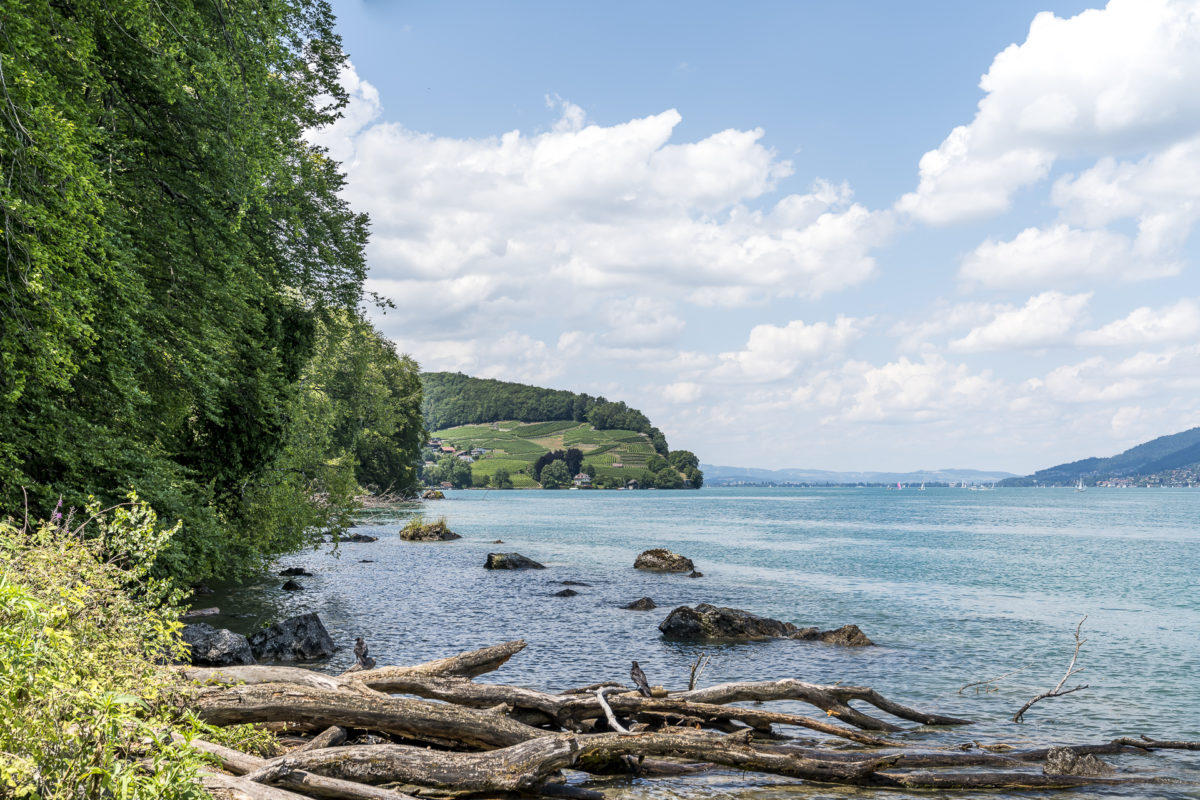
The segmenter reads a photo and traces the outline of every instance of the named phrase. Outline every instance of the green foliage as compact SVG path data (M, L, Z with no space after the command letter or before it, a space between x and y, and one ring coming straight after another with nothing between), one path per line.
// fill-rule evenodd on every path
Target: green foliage
M671 467L667 466L662 468L654 474L653 481L653 485L659 489L683 489L683 480L678 471Z
M171 583L154 579L155 563L180 528L163 529L150 507L131 494L127 503L104 514L93 499L80 517L55 511L51 521L35 524L0 521L0 796L52 800L92 797L197 800L207 796L198 783L197 770L204 762L200 754L171 740L172 730L187 737L204 728L206 737L246 738L245 729L221 734L178 712L171 700L170 674L156 665L157 660L182 655L176 604L180 596ZM145 758L147 769L139 768L136 760Z
M690 468L695 469L699 467L699 460L697 456L690 451L684 450L676 450L670 452L666 460L671 466L680 471L684 471Z
M346 98L336 78L345 61L325 0L203 0L46 3L41 0L10 0L0 16L0 204L4 227L5 306L0 325L0 514L21 511L27 486L35 513L47 514L58 496L78 506L90 495L111 499L131 484L163 515L186 523L156 568L195 577L239 572L302 542L315 526L339 524L356 481L405 490L416 480L408 448L420 429L416 365L384 352L381 338L353 316L362 296L367 221L342 200L343 175L325 152L306 143L301 132L335 121ZM369 385L358 400L319 394L309 383L331 376L313 354L333 349L349 376L361 367ZM364 410L370 421L356 428L345 415Z
M424 394L423 415L430 429L439 429L468 424L506 420L533 422L552 420L583 421L592 406L601 399L566 391L545 389L516 383L469 377L460 373L423 373Z
M438 485L443 482L448 482L455 488L470 488L473 484L471 465L467 464L453 455L447 455L440 458L435 466L425 470L423 477L424 481L427 485Z
M540 481L544 489L556 489L571 485L572 480L572 476L565 462L561 460L554 460L541 470Z
M493 487L500 489L512 489L514 485L508 470L500 466L491 477L491 483Z
M668 466L668 461L659 455L655 454L648 459L646 464L646 468L653 472L657 473Z

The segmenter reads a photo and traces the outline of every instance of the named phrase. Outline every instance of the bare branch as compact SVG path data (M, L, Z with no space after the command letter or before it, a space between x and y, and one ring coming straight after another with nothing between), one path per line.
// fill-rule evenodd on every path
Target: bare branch
M1087 640L1081 638L1080 634L1082 626L1087 618L1086 614L1077 625L1074 636L1075 640L1075 648L1068 668L1063 677L1053 689L1036 696L1024 704L1012 718L1012 722L1019 722L1026 711L1036 703L1044 699L1063 696L1089 687L1085 684L1066 690L1062 688L1068 679L1084 670L1084 667L1075 668L1080 649Z

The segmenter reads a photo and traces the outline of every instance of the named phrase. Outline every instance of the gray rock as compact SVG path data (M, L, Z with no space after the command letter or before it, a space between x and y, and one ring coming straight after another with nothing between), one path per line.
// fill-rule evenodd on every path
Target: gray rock
M577 586L590 587L591 585L587 583L583 582L576 581L570 580L563 580L560 584L567 586Z
M252 665L256 662L246 637L225 629L216 629L206 623L195 623L184 626L181 634L183 641L189 645L191 656L191 663L198 666L225 666Z
M658 607L650 597L643 597L621 607L624 609L633 610L651 610Z
M248 641L254 656L260 660L281 661L304 661L324 659L333 655L337 648L316 613L310 612L275 623L251 635Z
M193 609L189 610L181 615L181 619L189 619L219 615L220 611L218 607L206 607L208 608Z
M684 606L676 607L658 627L665 637L673 639L700 640L706 639L749 640L772 638L784 638L821 641L848 646L866 646L874 644L855 625L848 625L832 631L819 631L816 627L801 628L789 623L756 615L742 610L699 603L695 608Z
M703 573L698 571L693 571L687 576L690 578L699 578L703 577Z
M314 574L301 567L290 567L284 569L278 573L280 576L289 577L310 577Z
M559 597L571 597L576 596L580 593L570 588L564 589L554 594L554 596Z
M529 569L545 569L544 565L517 553L488 553L485 568L490 569L504 569L508 570Z
M695 568L692 560L663 548L657 548L645 551L638 555L633 566L637 569L665 572L693 572Z
M284 583L281 588L288 591L301 591L305 588L293 579L290 579Z
M355 533L341 538L342 542L366 543L378 541L378 537L357 533Z
M1058 746L1050 748L1043 766L1043 773L1047 775L1106 776L1114 773L1115 769L1109 764L1098 758L1093 754L1088 754L1081 756L1069 747Z

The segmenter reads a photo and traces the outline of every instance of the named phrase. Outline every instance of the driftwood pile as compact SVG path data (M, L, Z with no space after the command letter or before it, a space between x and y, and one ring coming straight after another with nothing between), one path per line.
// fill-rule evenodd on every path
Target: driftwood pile
M208 775L209 790L218 796L258 800L315 797L375 800L438 796L521 794L584 799L603 795L565 782L563 769L595 774L633 773L648 777L685 774L718 768L783 776L803 782L921 790L1052 789L1154 780L1144 774L1056 775L1044 765L1064 763L1062 748L1023 750L977 742L949 750L931 750L904 741L907 728L894 719L923 726L963 726L970 721L909 708L866 687L814 684L792 679L730 683L674 693L654 688L651 698L612 682L556 694L474 681L526 647L524 641L514 641L410 667L357 668L337 677L293 667L252 666L179 668L188 685L182 698L212 724L265 723L296 748L277 758L267 760L194 739L192 745L213 755L225 771ZM1157 749L1200 750L1200 743L1141 739L1069 747L1065 763L1083 763L1087 755L1144 754ZM825 712L816 717L738 706L735 702L800 701ZM788 738L782 731L799 727L818 740Z

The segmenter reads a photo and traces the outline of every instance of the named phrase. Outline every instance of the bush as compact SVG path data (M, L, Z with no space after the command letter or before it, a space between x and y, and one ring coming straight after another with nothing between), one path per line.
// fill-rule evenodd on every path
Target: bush
M183 655L177 606L182 594L170 584L151 577L156 560L180 526L164 530L153 511L131 493L128 502L103 514L94 500L79 519L56 510L50 521L37 524L0 520L0 796L52 800L72 798L205 799L197 771L205 763L201 754L171 740L173 731L188 737L203 728L205 738L227 741L246 732L221 732L203 725L171 704L172 674L156 664Z

